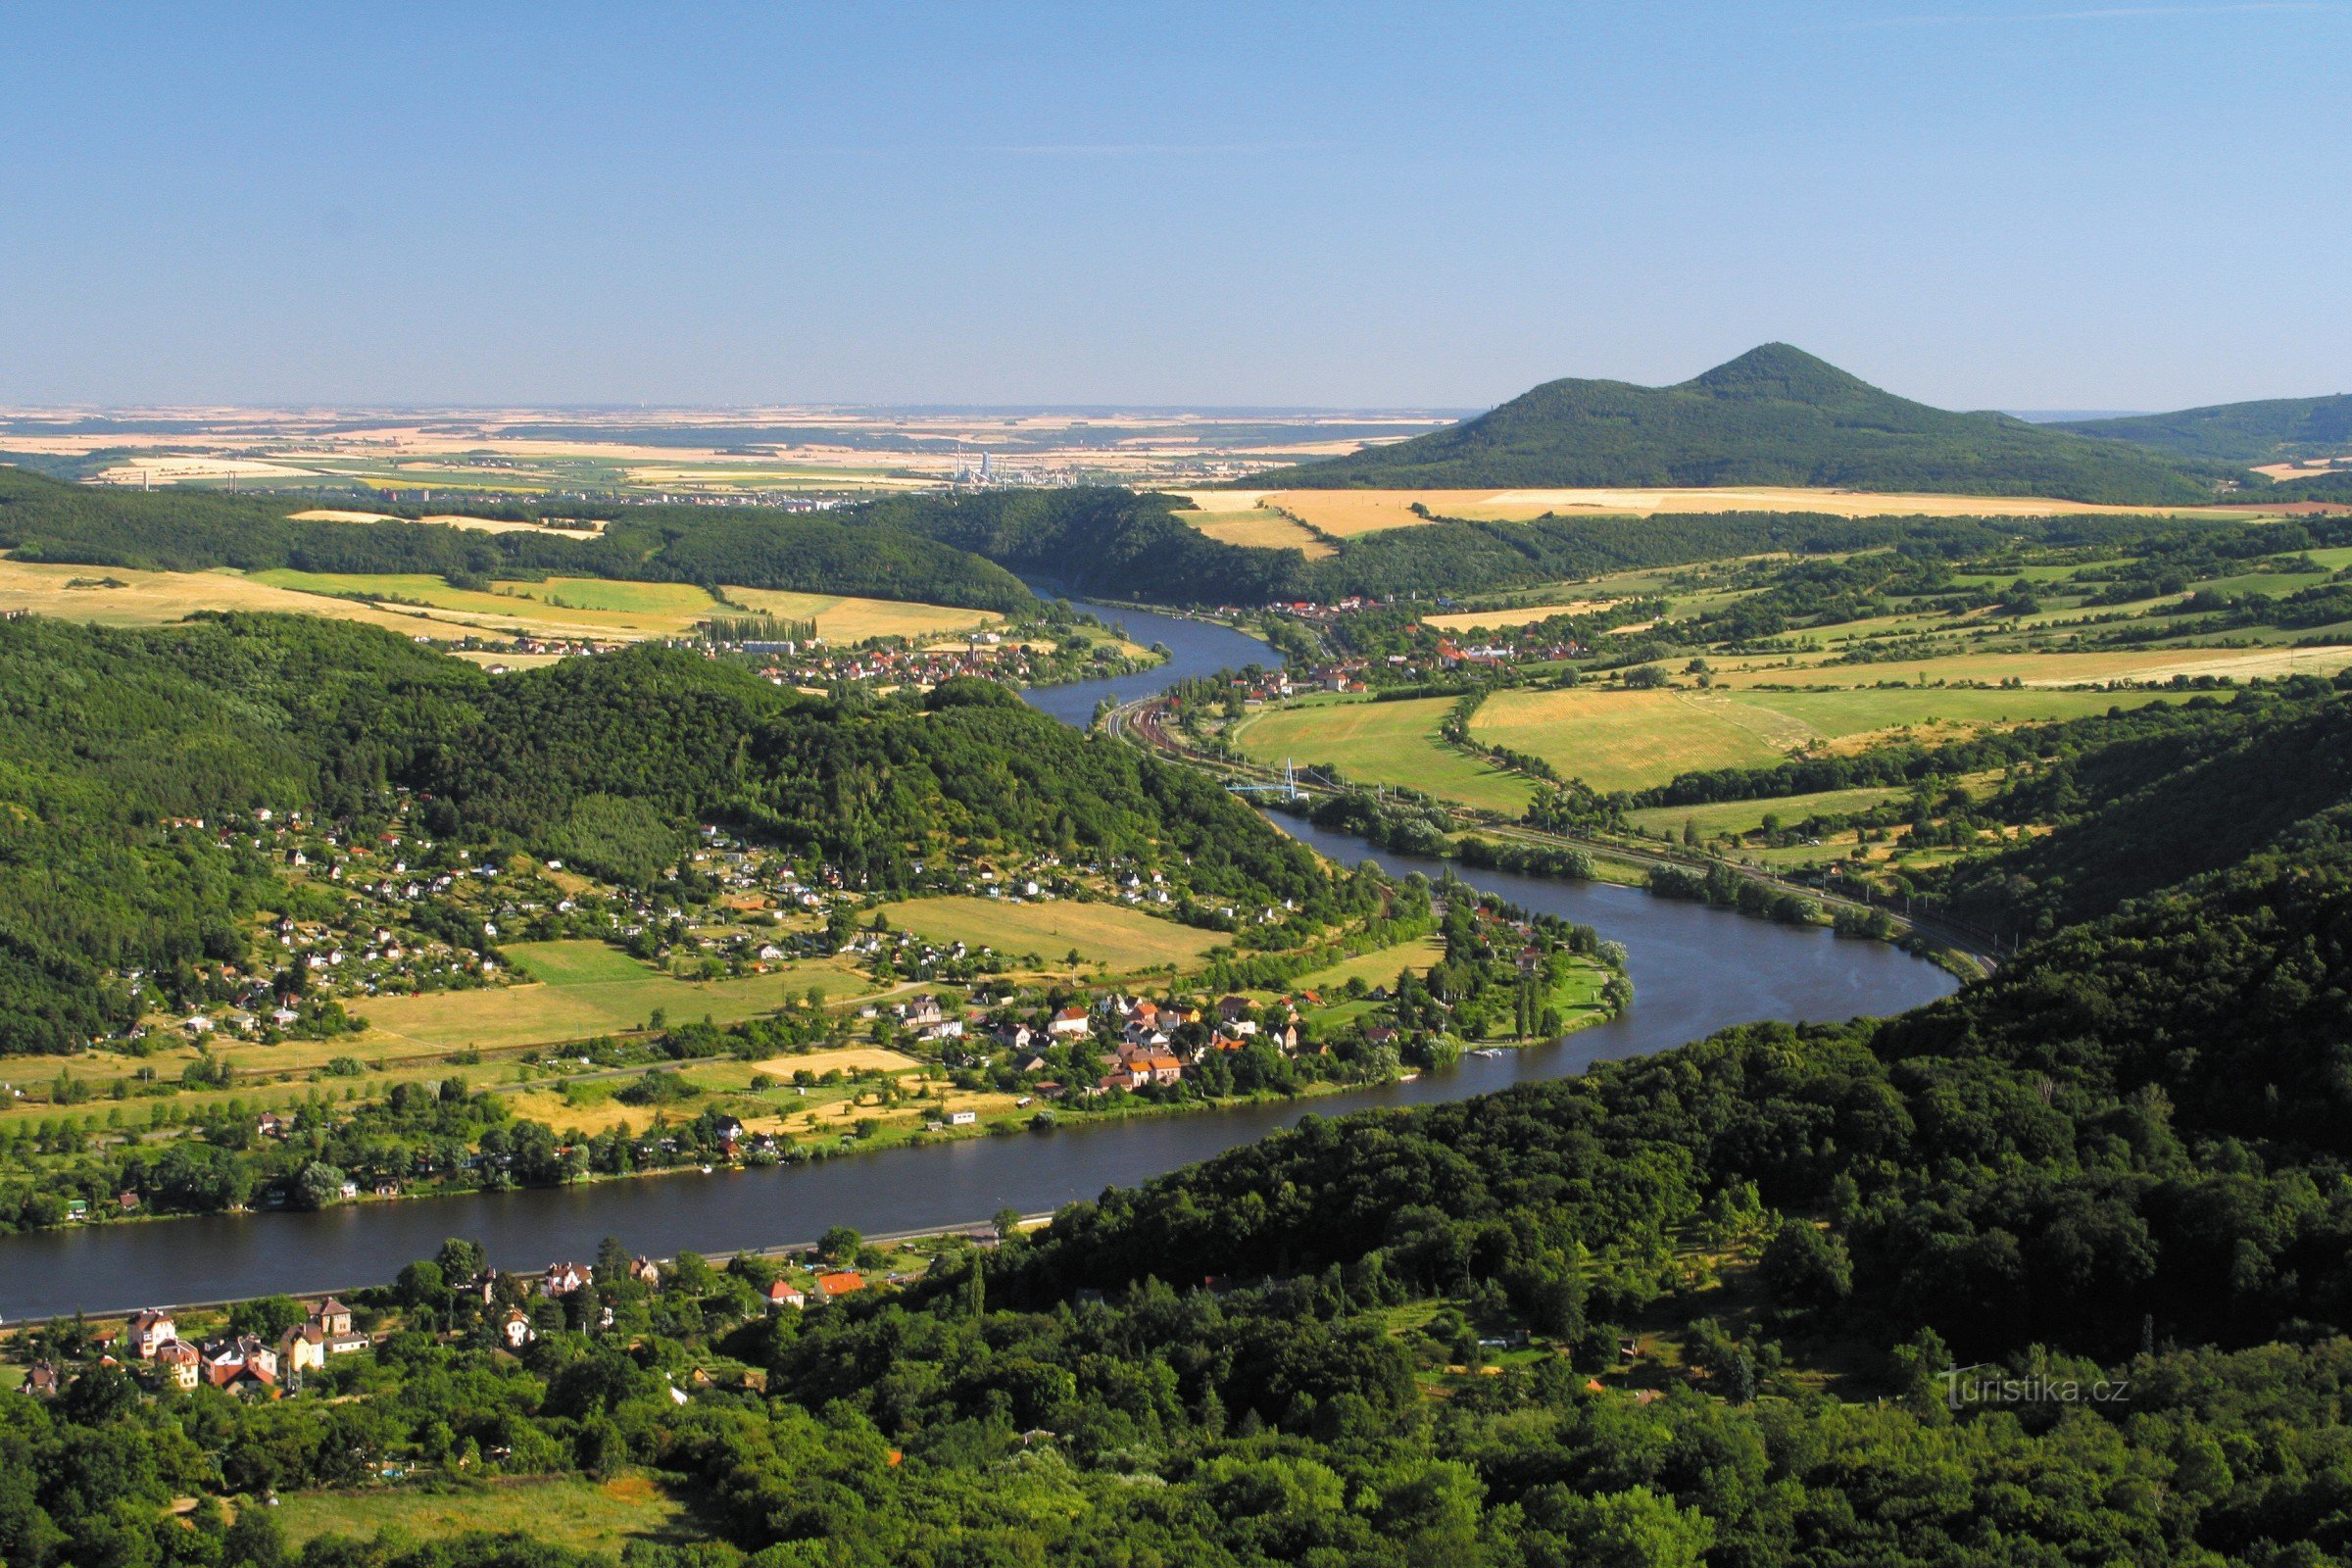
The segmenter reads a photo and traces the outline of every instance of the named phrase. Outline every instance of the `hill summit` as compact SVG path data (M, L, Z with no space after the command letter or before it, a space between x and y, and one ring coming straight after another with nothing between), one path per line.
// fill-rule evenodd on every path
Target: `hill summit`
M2114 442L2034 425L2005 415L1947 411L1895 396L1791 345L1774 342L1760 346L1681 384L1652 388L1620 381L1566 378L1545 383L1472 420L1403 442L1257 476L1255 485L1302 488L1634 487L1761 485L1997 495L2032 495L2126 505L2191 504L2212 499L2220 471Z

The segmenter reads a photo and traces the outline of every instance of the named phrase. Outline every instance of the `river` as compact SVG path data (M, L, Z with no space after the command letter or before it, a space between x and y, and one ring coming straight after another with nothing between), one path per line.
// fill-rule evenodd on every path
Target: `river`
M1027 690L1023 694L1032 707L1078 727L1089 724L1098 704L1106 697L1122 704L1149 696L1179 680L1256 662L1275 667L1281 660L1264 642L1219 623L1073 600L1073 607L1112 626L1124 626L1131 641L1146 645L1160 644L1170 649L1171 660L1156 668L1121 676ZM1042 593L1054 592L1049 585L1037 581L1030 584Z
M1039 1212L1199 1160L1296 1121L1299 1115L1448 1100L1577 1072L1592 1061L1663 1050L1732 1024L1760 1019L1830 1020L1908 1009L1954 989L1946 973L1886 945L1773 924L1614 886L1551 881L1457 866L1463 879L1532 908L1590 923L1627 948L1637 1000L1623 1016L1548 1045L1474 1058L1413 1082L1312 1099L905 1149L808 1164L341 1206L314 1214L272 1213L92 1226L0 1238L0 1317L109 1310L379 1283L452 1235L480 1239L500 1267L527 1269L591 1254L608 1234L635 1251L724 1250L808 1241L836 1223L878 1234L973 1221L1004 1207ZM1165 643L1178 657L1152 673L1028 693L1040 710L1082 724L1104 694L1126 702L1172 680L1268 657L1262 644L1227 628L1158 614L1081 605L1128 628L1137 641ZM1343 862L1373 857L1391 870L1442 874L1444 864L1381 852L1362 840L1277 816L1276 825Z

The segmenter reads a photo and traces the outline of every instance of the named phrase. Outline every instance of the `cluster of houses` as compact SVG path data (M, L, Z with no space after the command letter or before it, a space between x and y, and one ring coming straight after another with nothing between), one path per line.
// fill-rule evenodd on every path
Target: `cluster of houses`
M199 964L194 996L165 991L161 977L129 971L131 990L186 1039L272 1039L309 1032L326 1002L496 984L504 979L492 951L545 920L630 940L694 918L693 911L622 889L579 888L559 862L509 865L442 849L411 823L416 800L399 790L389 825L363 843L302 813L263 808L224 818L170 818L167 827L263 851L304 877L341 889L352 901L328 919L282 918L263 932L249 959ZM707 824L686 864L711 881L734 930L689 934L682 943L731 974L757 974L800 958L838 953L897 976L965 982L1005 967L993 950L931 942L909 932L859 932L841 945L814 931L743 931L747 911L824 915L837 903L863 899L833 864L808 864ZM916 891L1027 903L1093 893L1138 906L1172 906L1181 895L1162 869L1120 862L1065 866L1057 856L1040 855L1012 864L917 864ZM454 904L481 935L477 947L461 947L416 927L416 908Z
M865 1289L866 1282L862 1274L853 1270L831 1270L816 1272L809 1284L819 1300L829 1300ZM808 1302L809 1293L780 1274L770 1282L763 1293L771 1310L803 1310Z
M539 1281L539 1293L559 1301L591 1288L595 1270L589 1265L567 1261L550 1264ZM850 1270L817 1271L809 1285L819 1298L829 1300L866 1288L862 1274ZM501 1337L511 1348L518 1350L538 1337L530 1316L517 1305L510 1305L499 1322ZM809 1294L780 1274L762 1292L771 1310L806 1308ZM661 1265L653 1259L639 1255L627 1265L628 1278L651 1289L661 1279ZM494 1302L498 1296L496 1270L487 1270L474 1281L486 1304ZM614 1319L611 1306L601 1308L599 1327L611 1328Z
M1078 1043L1107 1036L1114 1061L1087 1092L1100 1094L1181 1083L1187 1070L1214 1053L1240 1051L1261 1034L1257 1005L1241 996L1229 995L1208 1007L1188 1004L1157 1004L1148 999L1111 994L1100 998L1092 1008L1072 1004L1054 1012L1042 1028L1043 1044ZM1298 1010L1286 1001L1277 1007L1285 1016L1279 1027L1263 1032L1267 1041L1286 1053L1296 1053L1299 1046ZM1015 1019L1001 1026L992 1038L1018 1054L1040 1044L1041 1031ZM1046 1057L1032 1054L1018 1061L1022 1071L1033 1073L1047 1069ZM1059 1083L1040 1083L1039 1092L1054 1097L1064 1090ZM1187 1025L1203 1026L1187 1037L1177 1033Z
M1401 651L1343 659L1268 674L1255 683L1244 683L1246 700L1272 700L1304 691L1362 692L1382 684L1413 680L1462 668L1581 658L1592 652L1588 644L1563 634L1551 619L1513 627L1482 628L1484 640L1470 641L1457 638L1445 627L1411 621L1399 629L1408 647ZM1299 601L1275 603L1264 607L1270 612L1327 628L1340 624L1351 613L1387 608L1394 603L1353 596L1329 604ZM1435 602L1440 611L1453 609L1453 602L1442 597ZM1348 641L1343 629L1339 641Z
M1034 647L992 630L972 633L963 642L927 645L873 644L837 650L824 649L820 640L801 647L789 642L747 645L743 651L764 658L758 670L772 683L819 692L838 682L853 681L925 688L956 676L981 676L1026 684L1049 672Z
M233 1334L197 1344L181 1339L173 1310L160 1306L143 1310L126 1319L120 1342L123 1356L104 1355L101 1366L130 1365L148 1370L154 1382L192 1391L202 1386L261 1397L279 1397L304 1372L324 1367L329 1358L369 1348L371 1337L355 1329L351 1308L331 1296L310 1305L303 1320L271 1342L251 1334ZM488 1306L509 1302L494 1321L503 1344L517 1352L537 1339L537 1327L515 1298L536 1295L560 1301L592 1288L595 1268L575 1261L550 1263L540 1275L512 1278L486 1267L463 1287ZM831 1269L814 1272L806 1289L779 1275L762 1293L771 1310L804 1308L811 1297L827 1301L867 1288L864 1276L856 1270ZM61 1392L72 1372L45 1359L32 1364L23 1387L27 1394L46 1396ZM651 1289L662 1279L662 1264L640 1255L626 1265L629 1278ZM612 1308L603 1307L601 1327L612 1327Z
M135 1314L125 1323L122 1345L131 1362L152 1368L156 1379L189 1391L201 1387L274 1396L288 1379L324 1366L329 1357L368 1348L370 1337L355 1330L350 1308L331 1296L310 1306L303 1321L287 1329L274 1344L252 1334L231 1335L198 1345L179 1339L177 1322L169 1308L151 1308ZM25 1386L37 1393L56 1386L57 1370L36 1365Z
M368 842L349 839L333 825L265 807L226 817L169 817L164 827L268 855L287 869L345 892L350 901L329 919L282 918L262 933L256 950L243 963L225 961L198 966L196 995L172 995L140 970L124 974L134 997L174 1013L176 1030L195 1041L227 1036L268 1040L302 1031L322 1001L480 985L495 977L496 959L409 927L411 909L421 903L457 900L482 907L485 948L497 937L497 920L524 918L544 908L569 909L558 892L527 888L490 890L501 869L488 861L428 869L411 860L431 858L432 842L410 833L405 820L413 802L404 790L396 799L394 823Z

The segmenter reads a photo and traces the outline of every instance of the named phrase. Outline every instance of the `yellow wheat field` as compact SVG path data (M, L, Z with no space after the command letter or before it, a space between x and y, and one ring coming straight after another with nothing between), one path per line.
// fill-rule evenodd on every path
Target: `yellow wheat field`
M1845 516L2042 516L2072 514L2245 516L2243 509L2105 506L2042 498L1883 493L1788 487L1693 487L1442 490L1299 490L1230 493L1256 497L1259 506L1277 510L1325 534L1343 538L1447 518L1483 521L1529 521L1544 515L1639 515L1731 512L1804 512ZM1411 510L1417 504L1433 514L1427 518Z
M175 623L200 611L240 611L318 614L381 627L408 635L454 641L471 628L442 624L354 601L327 599L275 586L226 570L181 573L0 560L0 612L27 612L101 625L142 626Z
M753 1064L757 1070L787 1081L797 1072L807 1072L820 1077L826 1072L836 1070L852 1074L864 1071L899 1072L921 1070L926 1064L910 1056L878 1047L842 1047L834 1049L771 1057Z
M1585 613L1604 608L1608 600L1579 600L1565 603L1524 606L1488 611L1455 612L1423 616L1424 623L1437 628L1455 631L1488 628L1509 628L1546 619L1556 615Z
M728 599L750 610L789 619L814 620L819 636L833 642L857 642L887 635L916 639L965 632L1003 621L1003 614L988 611L864 598L732 587L724 590Z
M1332 545L1284 513L1270 509L1255 509L1245 512L1210 514L1206 515L1178 514L1200 533L1222 542L1250 548L1297 549L1309 559L1325 559L1338 553Z

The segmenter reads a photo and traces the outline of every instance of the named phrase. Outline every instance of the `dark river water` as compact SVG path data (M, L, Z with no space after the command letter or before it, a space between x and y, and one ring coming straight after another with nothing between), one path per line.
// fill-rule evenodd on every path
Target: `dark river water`
M1449 1100L1579 1071L1592 1061L1666 1049L1731 1024L1761 1019L1825 1021L1906 1010L1953 990L1948 974L1885 945L1767 923L1633 890L1457 868L1465 880L1530 907L1590 923L1627 948L1637 1000L1623 1016L1549 1046L1513 1051L1406 1083L1292 1102L913 1148L795 1166L343 1206L318 1213L222 1216L91 1227L0 1238L0 1314L8 1318L350 1287L383 1281L453 1235L480 1239L500 1267L531 1269L590 1253L607 1234L638 1252L720 1251L809 1241L835 1223L877 1234L979 1220L1005 1206L1039 1212L1196 1161L1311 1114ZM1178 658L1151 674L1028 694L1041 710L1083 723L1105 693L1127 701L1170 680L1266 657L1264 646L1232 630L1167 616L1098 608L1140 642L1164 642ZM1342 862L1372 857L1393 871L1442 872L1443 864L1378 851L1364 841L1276 816L1282 828Z

